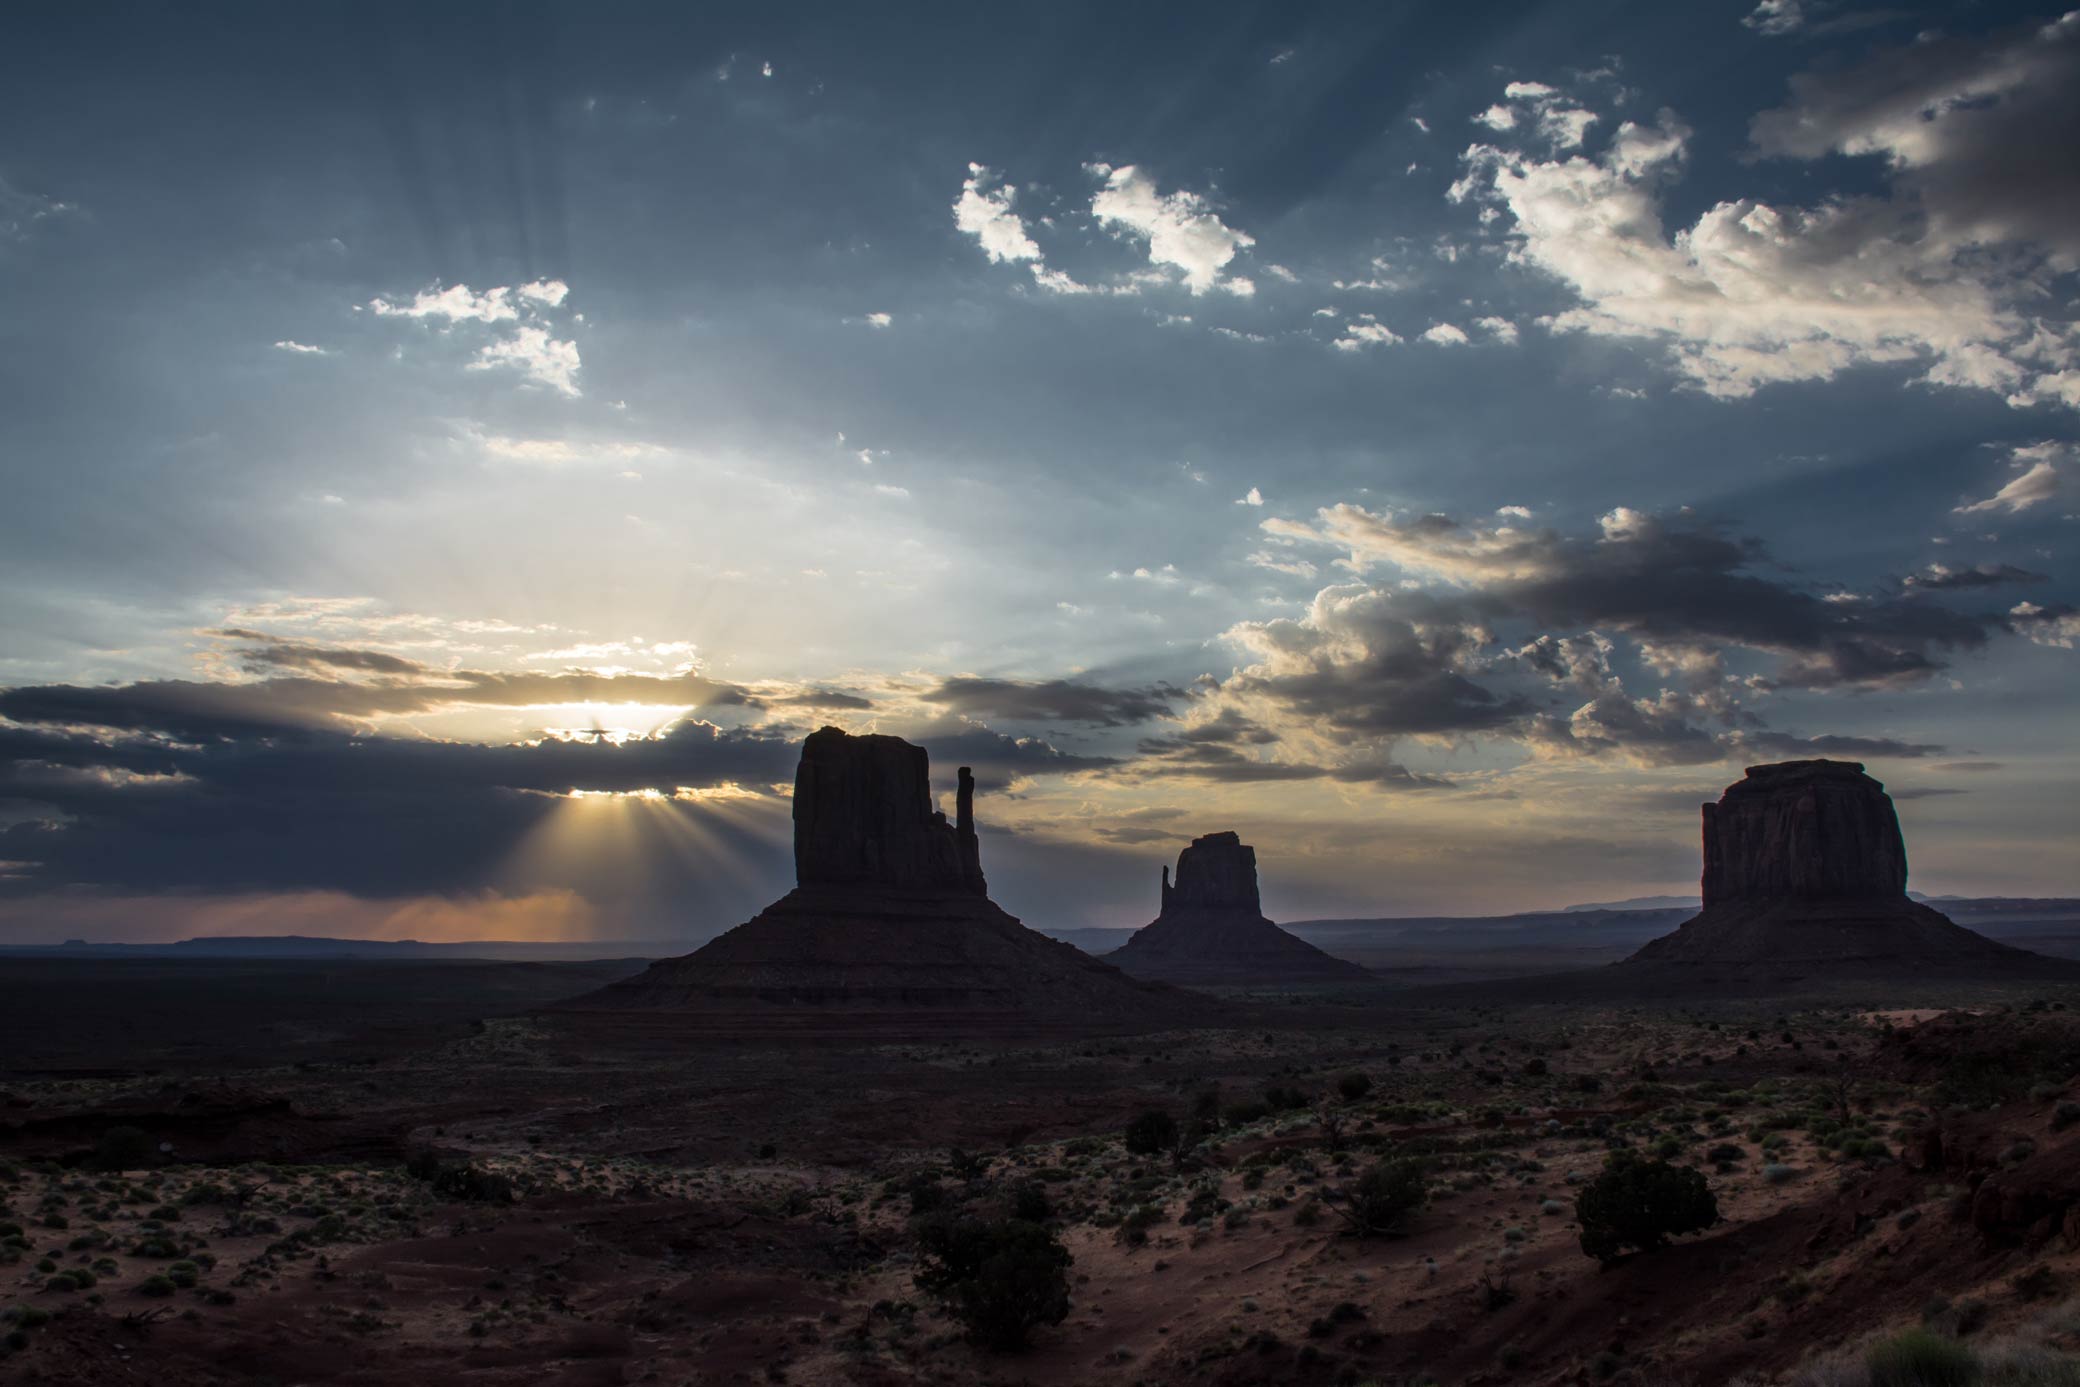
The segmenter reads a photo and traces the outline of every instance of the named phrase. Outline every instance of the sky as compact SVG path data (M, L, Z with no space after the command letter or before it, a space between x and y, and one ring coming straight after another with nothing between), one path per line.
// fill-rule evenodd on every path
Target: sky
M821 724L904 735L930 749L938 787L974 765L993 895L1036 927L1133 926L1154 915L1159 867L1195 834L1235 828L1256 848L1273 917L1497 913L1696 889L1699 806L1751 764L1819 755L1864 761L1898 801L1919 891L1973 895L2080 895L2074 684L2080 627L2080 13L2005 4L1605 3L1516 5L576 6L11 4L0 29L0 942L241 934L698 940L740 921L790 885L788 795L799 738Z

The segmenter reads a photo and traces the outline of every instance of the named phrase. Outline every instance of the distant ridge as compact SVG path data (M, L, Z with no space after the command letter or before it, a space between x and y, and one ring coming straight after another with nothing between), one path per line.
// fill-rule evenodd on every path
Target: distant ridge
M135 958L429 960L491 959L513 961L566 961L663 957L683 950L685 944L668 941L601 940L577 941L472 940L468 941L374 940L315 936L285 935L277 936L203 936L169 942L131 943L70 940L54 945L0 945L0 954L103 959Z

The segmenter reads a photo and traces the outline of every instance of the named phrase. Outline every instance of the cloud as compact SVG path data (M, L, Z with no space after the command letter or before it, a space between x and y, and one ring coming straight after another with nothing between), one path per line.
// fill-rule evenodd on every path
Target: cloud
M553 467L574 464L599 464L619 466L667 457L671 450L657 444L640 441L562 437L527 437L486 433L471 425L458 430L459 438L480 450L486 457L501 461Z
M1037 286L1056 294L1085 295L1094 291L1062 271L1046 265L1039 245L1033 240L1022 217L1013 210L1017 192L1007 184L997 184L997 174L981 164L971 163L960 194L953 205L956 226L961 232L973 236L991 264L1026 264Z
M1652 126L1623 123L1600 155L1551 157L1480 143L1467 150L1451 198L1487 202L1510 239L1512 258L1565 282L1582 302L1549 320L1555 330L1665 342L1677 369L1711 396L1737 399L1771 383L1829 379L1845 369L1875 364L1916 365L1927 384L1993 391L2017 405L2056 401L2080 407L2080 339L2071 323L2071 294L2055 277L2080 252L2080 177L2048 131L2074 129L2080 110L2075 64L2080 18L2070 17L2014 38L1943 42L1888 53L1861 70L1796 78L1791 105L1756 117L1752 135L1762 153L1808 160L1830 152L1884 155L1894 172L1887 196L1838 197L1810 207L1778 206L1752 197L1720 201L1671 235L1664 227L1663 196L1685 161L1692 132L1669 111Z
M2006 584L2024 584L2048 581L2048 576L2003 563L1985 563L1969 568L1952 568L1938 562L1931 563L1921 572L1909 575L1902 581L1905 588L1936 591L1982 588Z
M1368 313L1344 325L1341 336L1332 344L1337 350L1354 352L1374 346L1394 345L1404 340Z
M466 369L486 370L509 366L516 367L527 377L572 398L581 395L575 377L582 363L575 342L553 338L547 329L531 325L517 327L511 336L486 344Z
M1465 332L1455 325L1445 322L1440 322L1433 325L1421 334L1422 339L1433 344L1449 346L1466 345L1470 340Z
M1496 133L1511 133L1527 123L1537 136L1556 149L1575 148L1581 144L1589 128L1598 118L1595 114L1574 104L1555 88L1540 82L1513 81L1504 88L1504 102L1492 105L1473 118L1474 122Z
M403 318L452 327L466 323L494 329L493 335L479 347L466 369L476 371L515 368L526 378L571 398L581 395L576 376L582 365L577 342L556 336L547 315L566 304L569 286L561 280L540 280L513 288L502 286L479 292L461 284L423 289L408 301L379 296L367 305L379 317Z
M2072 649L2080 642L2080 609L2067 605L2047 607L2024 601L2010 609L2006 621L2008 627L2037 644Z
M794 736L772 731L732 731L684 721L659 736L622 742L548 740L502 746L317 732L287 739L256 728L241 736L200 742L94 738L58 729L0 729L0 793L37 807L42 816L0 830L0 855L35 863L20 889L84 886L128 890L228 891L334 889L375 897L431 892L480 891L519 844L548 820L567 793L769 786L787 780L797 755ZM708 833L725 839L738 836L729 819L710 816ZM60 779L40 767L70 766L80 772Z
M942 767L969 766L982 789L995 790L1034 776L1071 774L1108 769L1118 764L1117 757L1081 755L1065 751L1040 737L1008 735L953 713L937 720L892 726L892 732L926 748L933 764Z
M0 796L13 810L0 824L0 894L74 889L156 892L337 890L364 897L481 891L518 873L539 872L593 900L657 890L681 903L697 888L708 902L749 864L759 864L750 889L763 896L785 878L784 793L805 728L784 723L728 728L687 717L651 737L554 737L500 745L374 734L335 725L337 706L296 692L327 683L349 700L356 691L392 690L421 673L409 660L324 648L227 629L249 668L299 670L297 678L181 686L145 683L101 690L15 688L0 693ZM1014 737L952 714L898 727L940 765L971 764L985 785L1109 768L1114 758L1074 755L1035 737ZM724 698L748 707L866 709L868 700L835 689L783 689ZM563 698L577 692L567 675L463 676L479 695ZM581 795L633 795L637 816L582 821L561 818ZM646 696L663 691L639 677L619 676L590 685L597 697ZM698 818L691 830L671 828L668 818Z
M275 349L295 354L314 355L331 355L327 348L284 339L273 343Z
M1805 23L1802 0L1760 0L1754 10L1742 19L1743 25L1768 36L1780 36L1798 31Z
M420 319L440 319L450 323L468 321L489 324L518 320L520 310L510 287L499 287L478 293L459 283L446 288L430 287L420 291L407 303L380 296L368 305L378 316Z
M1316 542L1347 550L1344 565L1360 575L1381 566L1467 590L1447 602L1432 597L1433 611L1460 613L1467 621L1513 615L1552 628L1589 627L1620 631L1671 649L1730 646L1778 657L1771 686L1889 685L1915 682L1944 668L1946 651L1982 647L1991 619L1961 615L1928 600L1878 597L1850 604L1828 602L1815 591L1761 575L1769 559L1758 542L1736 540L1688 517L1658 517L1620 506L1602 516L1597 537L1586 539L1506 524L1466 523L1441 515L1401 518L1346 504L1320 510L1312 524L1271 518L1261 528L1287 540Z
M1476 681L1485 632L1459 621L1426 619L1426 604L1402 602L1389 592L1366 585L1340 585L1321 590L1301 617L1237 623L1223 636L1255 659L1221 687L1229 697L1261 698L1289 712L1344 732L1371 738L1460 733L1504 727L1530 710L1522 699L1500 695Z
M1789 759L1829 758L1914 759L1943 755L1944 747L1887 738L1828 734L1806 737L1778 733L1749 731L1737 735L1736 745L1763 754Z
M1515 344L1519 339L1519 331L1516 325L1508 319L1494 316L1486 316L1476 319L1476 325L1488 333L1498 341L1505 344Z
M459 708L552 706L579 703L630 703L694 710L762 706L761 696L746 687L688 672L676 674L444 670L387 653L290 640L243 628L226 628L213 634L234 643L231 658L250 678L239 681L165 679L104 686L48 685L0 689L0 716L17 721L166 734L203 742L318 730L353 731L380 720Z
M1259 550L1248 555L1246 561L1253 566L1302 578L1314 578L1318 571L1317 566L1311 562L1266 550Z
M1092 199L1091 210L1100 223L1122 229L1146 243L1151 264L1180 270L1185 285L1195 296L1221 286L1245 294L1254 292L1254 285L1241 278L1224 285L1220 273L1238 253L1254 244L1254 238L1223 223L1203 196L1184 190L1161 194L1153 180L1133 164L1116 168L1102 163L1088 166L1105 184Z
M14 187L5 178L0 178L0 241L25 241L44 223L52 219L78 213L77 206Z
M1139 758L1129 768L1140 775L1173 776L1240 784L1318 780L1373 784L1382 788L1412 790L1452 788L1452 782L1443 778L1418 774L1397 762L1363 754L1343 762L1326 764L1281 758L1276 754L1281 738L1271 729L1230 707L1174 733L1141 741L1138 745Z
M982 164L969 163L969 174L953 207L957 229L974 237L990 263L1040 262L1043 256L1038 245L1028 233L1024 221L1013 209L1016 193L1009 185L992 186L997 176Z
M2033 245L2049 251L2058 269L2080 269L2080 170L2070 156L2070 137L2080 126L2080 10L2055 20L1973 37L1931 37L1881 52L1860 66L1793 76L1789 103L1754 118L1752 136L1762 153L1811 160L1834 154L1879 156L1893 172L1898 189L1928 219L1928 239L1947 247Z
M957 675L943 680L920 698L963 715L999 718L1015 722L1072 723L1103 727L1127 726L1169 716L1175 707L1190 697L1185 690L1164 683L1140 688L1109 688L1063 679L1029 681Z
M1259 488L1252 486L1243 497L1237 499L1235 504L1256 507L1261 507L1266 503Z
M884 312L873 312L866 315L866 323L878 329L885 329L891 326L893 321L892 313Z
M1956 507L1957 514L1970 514L2004 512L2015 514L2058 497L2066 488L2075 450L2069 444L2043 443L2013 450L2012 460L2019 465L2026 464L2025 470L1986 499Z

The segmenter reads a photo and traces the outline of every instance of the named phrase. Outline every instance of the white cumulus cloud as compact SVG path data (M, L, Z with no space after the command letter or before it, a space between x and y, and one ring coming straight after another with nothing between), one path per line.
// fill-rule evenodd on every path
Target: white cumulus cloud
M501 286L478 292L463 284L425 288L406 300L381 295L367 305L377 316L417 320L448 328L470 323L493 329L494 336L480 347L465 369L475 370L515 368L528 379L572 398L581 394L576 377L582 364L577 342L559 337L551 316L567 303L569 286L562 280L538 280L515 287Z
M1119 167L1093 163L1088 169L1105 183L1092 199L1091 212L1100 221L1146 242L1150 263L1180 270L1185 284L1196 296L1216 287L1233 287L1234 293L1252 293L1255 285L1240 279L1224 286L1220 275L1240 251L1254 245L1253 237L1222 222L1205 198L1188 190L1161 193L1152 179L1133 164Z
M1955 508L1958 514L2005 512L2015 514L2057 497L2065 487L2074 449L2058 443L2042 443L2014 449L2011 460L2025 469L1990 497Z

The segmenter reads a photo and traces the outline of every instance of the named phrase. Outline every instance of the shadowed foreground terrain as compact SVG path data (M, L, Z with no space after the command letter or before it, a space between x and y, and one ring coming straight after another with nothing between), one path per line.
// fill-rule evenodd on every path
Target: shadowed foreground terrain
M279 964L268 987L301 1001L319 1038L240 1058L221 1004L250 985L249 964L177 977L88 962L153 1031L126 1065L82 973L58 988L48 967L0 963L0 1001L13 1033L41 1032L29 1065L10 1059L0 1098L1 1301L13 1325L0 1380L27 1383L727 1383L731 1382L1718 1383L1788 1374L1813 1355L1846 1352L1860 1379L1862 1338L1926 1322L1985 1356L2074 1343L2066 1297L2080 1291L2080 1038L2074 989L1910 986L1918 1011L1850 995L1682 1006L1556 1006L1262 1005L1228 1025L1144 1036L931 1041L910 1033L731 1038L675 1017L523 1012L524 987L500 966L442 974ZM1015 1208L1040 1216L1069 1254L1067 1314L1013 1354L984 1351L917 1281L919 1216ZM1616 1149L1697 1169L1711 1183L1720 1223L1604 1268L1581 1252L1575 1200ZM1419 1161L1428 1198L1379 1236L1352 1236L1345 1219L1376 1162ZM1184 1134L1153 1149L1126 1129L1157 1109Z

